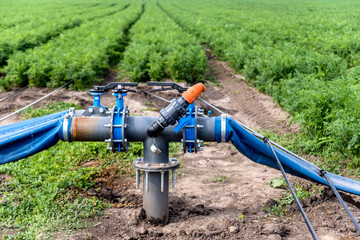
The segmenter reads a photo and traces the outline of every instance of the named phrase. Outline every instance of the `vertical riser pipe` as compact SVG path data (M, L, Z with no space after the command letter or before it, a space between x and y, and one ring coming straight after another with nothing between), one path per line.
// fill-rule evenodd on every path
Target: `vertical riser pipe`
M163 173L163 177L161 172L144 172L143 177L143 207L146 213L146 216L151 222L165 224L169 221L169 211L168 207L169 197L169 174L167 171ZM153 164L159 164L163 163L165 164L169 162L169 145L168 141L161 137L154 138L147 138L144 142L144 163ZM155 153L151 151L151 147L154 143L160 151Z
M169 200L169 176L168 172L164 172L163 192L161 189L161 173L150 172L143 175L143 207L146 213L147 218L150 222L166 224L169 220L169 210L168 206ZM147 174L149 178L148 185L148 190L146 184L146 176Z

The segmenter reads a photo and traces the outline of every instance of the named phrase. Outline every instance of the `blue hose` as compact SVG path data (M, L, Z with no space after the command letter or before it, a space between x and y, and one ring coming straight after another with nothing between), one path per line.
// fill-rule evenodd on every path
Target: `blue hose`
M56 144L60 139L59 134L62 129L63 119L67 111L57 113L33 119L9 125L0 127L0 165L22 159L49 148Z
M245 155L248 158L253 161L273 168L278 169L274 156L269 147L262 141L243 128L237 121L230 117L226 117L226 135L225 140L226 142L231 141L238 151ZM275 147L274 149L277 155L286 172L296 176L301 177L314 182L329 186L325 179L321 177L317 167L310 163L302 161ZM331 180L336 188L343 191L355 194L360 195L360 182L330 173L328 173L328 176ZM217 117L215 121L215 131L217 142L221 142L221 118Z

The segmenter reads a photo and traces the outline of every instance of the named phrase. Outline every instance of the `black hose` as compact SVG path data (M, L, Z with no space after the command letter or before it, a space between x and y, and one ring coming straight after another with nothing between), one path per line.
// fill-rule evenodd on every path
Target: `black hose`
M1 102L19 93L27 88L28 87L24 87L22 88L17 90L1 99L0 98L0 102Z

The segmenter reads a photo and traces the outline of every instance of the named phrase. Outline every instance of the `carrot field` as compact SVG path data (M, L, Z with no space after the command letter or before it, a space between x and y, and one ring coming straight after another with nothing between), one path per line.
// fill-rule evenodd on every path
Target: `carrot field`
M325 169L336 173L358 178L360 164L360 2L355 0L271 0L132 0L1 0L0 5L0 97L24 87L35 90L58 87L68 83L68 91L73 91L74 98L59 97L41 108L39 115L32 115L37 109L31 109L18 118L25 119L67 109L70 105L80 109L92 104L79 93L97 85L111 81L127 81L143 83L150 81L166 81L185 82L190 85L201 82L219 90L223 96L213 94L215 101L231 95L223 107L234 114L253 97L249 96L235 104L229 103L249 88L255 88L257 93L267 95L283 110L289 114L289 118L273 118L272 114L250 114L249 121L260 119L266 123L265 129L261 124L255 125L267 136L271 136L292 150L310 157ZM16 163L0 167L1 172L12 179L10 184L0 178L1 188L0 219L3 223L1 237L9 239L31 239L53 237L53 232L81 229L87 226L82 220L91 216L99 215L108 203L96 195L84 197L87 190L100 188L96 180L107 174L102 170L112 166L118 157L106 155L104 144L92 144L89 148L77 143L71 150L82 149L82 154L69 154L67 147L62 143L57 148L29 158L27 163ZM142 155L139 145L134 145L129 154L119 157L127 160L116 166L116 174L131 176L130 161ZM162 109L163 105L154 103L148 95L139 101L147 106L135 114L141 115L146 111ZM0 109L0 115L23 106L9 104ZM79 167L90 159L99 162L95 168ZM226 176L220 175L212 178L211 183L226 181ZM56 180L41 164L51 166L56 173ZM66 161L58 165L52 163L53 159ZM222 82L233 76L232 83ZM280 130L271 124L283 126ZM216 72L219 66L223 74ZM17 204L25 200L29 204ZM16 227L15 235L10 231ZM140 234L139 239L147 239Z

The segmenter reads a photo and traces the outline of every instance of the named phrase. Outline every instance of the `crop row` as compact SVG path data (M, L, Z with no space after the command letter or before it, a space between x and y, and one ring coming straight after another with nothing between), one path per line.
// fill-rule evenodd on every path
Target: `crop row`
M330 2L326 4L315 2L298 3L291 1L270 1L259 0L240 3L234 0L221 2L213 0L208 1L199 0L196 7L189 1L182 1L180 5L177 1L160 1L161 6L175 21L204 42L217 54L239 71L259 89L272 96L301 122L315 143L310 149L320 149L360 155L360 142L358 125L360 121L359 81L360 75L360 21L355 6L359 6L358 2L351 0L343 2Z
M45 44L23 52L17 52L9 57L8 64L2 71L7 75L1 80L0 85L4 88L14 85L21 86L27 85L34 86L57 86L70 80L74 81L74 86L78 88L87 87L95 80L97 75L101 74L103 70L108 68L110 64L117 62L124 47L124 31L141 15L141 5L138 3L133 3L125 10L109 16L83 23L79 27L65 31L58 37L52 39Z
M165 78L170 78L176 80L185 80L189 82L194 82L200 80L203 76L206 65L206 58L205 53L197 39L183 31L182 29L153 3L149 3L146 7L146 11L138 22L134 25L130 31L130 37L131 41L124 54L124 58L120 66L121 69L126 76L135 81L145 81L150 79L156 81Z
M73 28L78 26L82 23L97 18L112 14L124 8L125 4L124 2L121 6L109 8L109 7L84 10L80 5L74 8L66 9L56 12L40 12L34 15L34 20L18 23L13 27L2 29L0 37L0 65L5 64L10 55L17 51L22 51L43 44L51 38L57 36L65 30Z
M123 3L115 0L94 1L72 0L56 0L52 1L42 0L36 0L32 1L24 0L18 0L14 1L8 0L4 0L1 2L0 15L0 29L2 30L21 24L28 22L37 22L43 18L43 15L54 14L54 17L61 12L65 16L67 12L70 15L74 15L81 14L90 10L94 10L94 7L99 8L103 8L109 6L113 4L121 4Z

